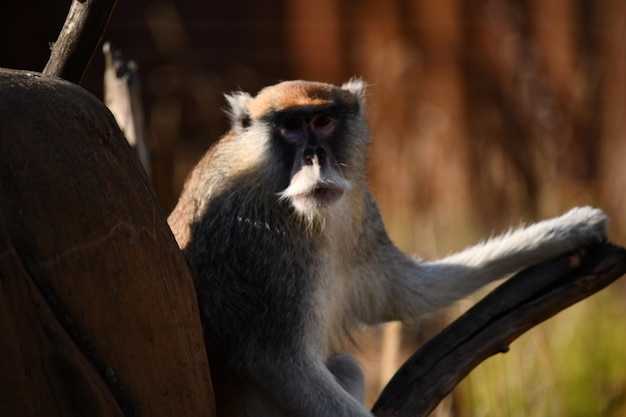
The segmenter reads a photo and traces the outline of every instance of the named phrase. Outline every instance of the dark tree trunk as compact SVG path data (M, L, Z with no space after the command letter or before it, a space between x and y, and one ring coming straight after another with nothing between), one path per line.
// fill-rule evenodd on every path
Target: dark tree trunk
M100 101L74 84L35 73L0 69L0 283L0 416L15 416L207 416L214 415L211 383L193 284L185 262L168 227L143 170L106 107Z

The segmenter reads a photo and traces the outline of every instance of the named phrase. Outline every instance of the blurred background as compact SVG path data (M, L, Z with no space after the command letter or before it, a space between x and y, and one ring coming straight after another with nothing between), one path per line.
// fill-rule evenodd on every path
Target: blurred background
M152 181L165 214L173 208L187 173L209 146L227 130L223 93L241 89L254 93L264 86L282 80L299 78L338 83L359 75L369 83L368 108L373 140L369 157L369 179L392 238L404 250L428 258L445 255L517 224L559 214L576 205L592 204L602 207L612 216L611 240L625 244L626 156L626 2L622 0L394 0L174 1L120 0L104 37L139 65L149 145L153 151ZM626 416L626 285L619 282L529 332L513 344L509 353L491 358L473 372L435 412L435 416ZM0 66L41 71L49 56L49 44L56 40L71 2L22 2L13 0L0 6ZM394 323L369 331L356 351L368 374L370 403L406 356L447 321L474 302L475 298L414 326ZM103 57L98 50L81 85L102 98Z

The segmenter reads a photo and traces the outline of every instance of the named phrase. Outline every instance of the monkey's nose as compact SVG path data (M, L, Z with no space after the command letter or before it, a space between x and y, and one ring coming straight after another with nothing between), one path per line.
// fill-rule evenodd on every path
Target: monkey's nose
M326 159L326 151L323 147L318 145L308 146L305 150L303 156L306 165L313 165L314 163L323 164Z

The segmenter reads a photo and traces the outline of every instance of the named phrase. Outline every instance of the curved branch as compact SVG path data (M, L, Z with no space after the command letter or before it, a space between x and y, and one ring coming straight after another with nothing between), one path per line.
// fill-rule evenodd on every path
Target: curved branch
M373 408L373 412L378 416L411 417L426 416L473 368L492 355L508 351L509 344L526 331L564 309L602 289L626 273L626 249L610 244L598 247L563 256L522 271L500 286L422 347L404 364L385 388Z

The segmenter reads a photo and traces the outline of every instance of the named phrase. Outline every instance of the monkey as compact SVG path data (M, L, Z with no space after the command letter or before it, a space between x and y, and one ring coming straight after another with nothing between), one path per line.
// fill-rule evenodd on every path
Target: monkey
M370 136L365 107L366 84L360 79L353 79L340 86L308 81L286 81L264 88L254 96L240 91L226 96L231 129L208 150L189 175L178 202L167 220L186 259L196 288L212 378L218 416L272 417L373 416L363 404L363 379L358 363L349 355L340 353L342 344L359 327L397 320L419 319L473 293L486 284L508 276L525 267L607 239L608 217L602 210L587 206L574 208L563 215L513 230L441 259L429 261L406 255L390 241L366 179L366 161Z

